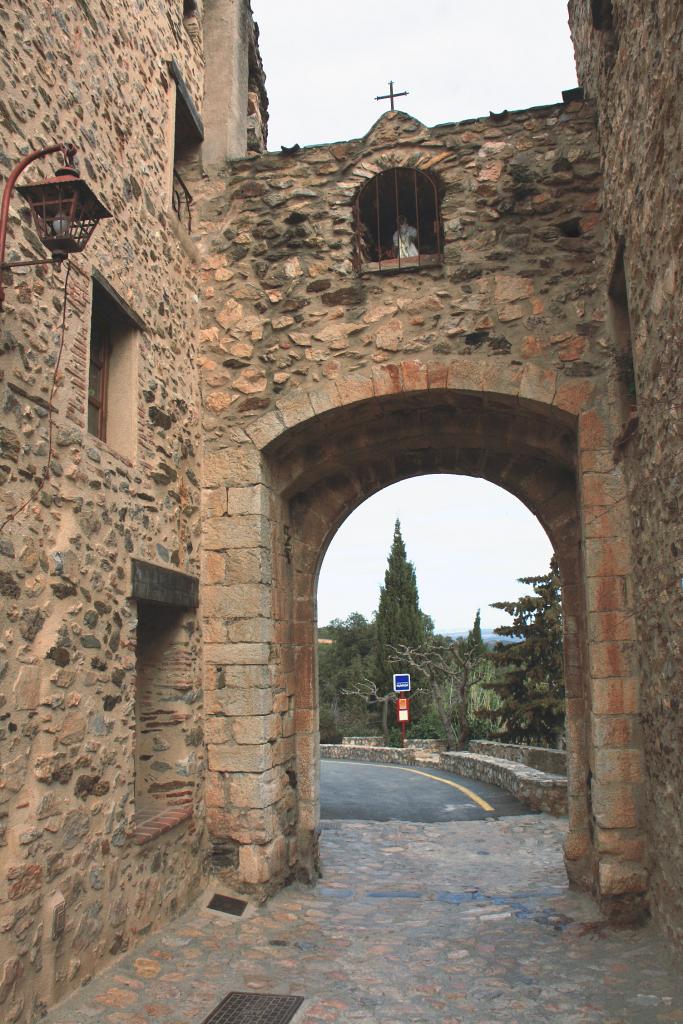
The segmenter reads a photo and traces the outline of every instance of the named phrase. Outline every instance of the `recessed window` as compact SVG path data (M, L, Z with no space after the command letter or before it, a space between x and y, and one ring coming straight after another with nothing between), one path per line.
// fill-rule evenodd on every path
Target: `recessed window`
M199 163L204 132L203 125L185 82L176 63L172 61L169 67L171 75L175 83L175 106L173 148L172 194L172 207L178 219L189 233L192 228L192 212L193 198L185 180Z
M142 326L139 320L100 275L93 276L87 406L87 428L89 433L105 442L120 454L130 457L134 454L135 440L137 335Z
M356 251L355 255L357 269L365 271L386 271L417 268L436 265L442 262L442 236L437 185L430 175L413 168L394 168L376 175L360 190L355 209Z
M613 28L613 13L611 0L591 0L591 9L593 26L596 30L603 31L611 31Z
M183 18L190 18L196 16L198 13L198 9L197 0L183 0Z
M194 612L139 600L136 652L135 733L135 808L137 816L156 814L166 809L191 804L194 783L191 727L193 723L190 697L192 688L188 675L190 660L190 643L194 630Z
M609 323L615 346L615 357L617 368L617 374L621 387L623 400L627 406L635 407L637 398L636 383L632 345L632 335L624 255L624 245L622 241L618 247L608 292L609 300Z

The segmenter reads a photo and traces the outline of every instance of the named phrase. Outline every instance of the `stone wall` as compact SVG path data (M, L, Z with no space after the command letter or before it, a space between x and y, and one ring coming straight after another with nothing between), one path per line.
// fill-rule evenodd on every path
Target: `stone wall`
M516 762L475 753L461 752L444 752L440 758L440 767L459 775L496 785L504 789L533 810L540 811L557 816L567 815L567 779L562 776L544 772Z
M114 216L98 227L85 253L70 260L65 340L53 398L51 392L59 350L64 276L42 267L12 272L1 322L0 371L0 594L0 1019L16 1024L36 1020L51 1003L85 982L111 958L188 905L206 876L199 620L190 609L172 640L172 701L158 677L135 742L137 604L131 597L131 557L198 576L200 411L195 367L197 313L194 245L170 207L176 85L168 66L173 59L200 116L203 109L202 12L183 23L183 3L14 1L0 10L0 124L0 175L3 181L22 154L61 139L79 146L80 172ZM125 386L116 389L110 412L126 419L125 440L100 441L86 431L86 397L93 270L113 288L135 318L127 354ZM12 204L7 258L11 260L45 257L28 223L25 203L17 196ZM23 176L23 183L50 176L58 161L52 158L35 163ZM54 454L49 478L38 494L49 451L51 429ZM152 811L162 810L155 826L139 830Z
M378 736L348 737L342 737L342 745L345 746L361 747L366 746L382 746L382 738L379 734Z
M595 33L588 0L570 3L581 78L592 103L573 102L429 129L403 114L385 114L364 139L285 154L255 155L265 141L266 101L248 0L207 0L184 22L181 4L16 1L1 10L2 177L21 154L59 138L79 144L83 175L115 216L99 227L85 254L70 261L63 353L59 356L64 277L42 268L13 272L2 317L0 457L0 1017L25 1024L193 898L211 860L227 881L263 893L316 872L318 799L315 591L320 561L335 530L359 502L398 479L434 471L484 476L515 493L540 517L558 553L563 581L568 727L568 871L613 914L633 919L642 910L649 854L656 912L683 935L680 734L681 622L679 303L675 186L682 132L671 111L680 81L681 11L672 0L653 5L613 0L613 27ZM360 187L383 169L419 167L437 182L444 228L443 264L401 274L356 274L353 205ZM112 288L132 318L113 409L127 426L105 444L86 432L88 355L93 271ZM169 613L167 649L144 653L131 581L131 558L202 578L202 609ZM187 161L188 181L196 197L193 239L170 210L177 74L207 128L202 161L217 174L200 178L196 149ZM12 203L8 260L43 256L19 200ZM629 309L610 277L623 254ZM642 793L641 675L649 793ZM628 373L629 318L637 396L634 410ZM44 161L25 180L46 176L55 162ZM636 538L636 576L631 567L631 535ZM51 472L38 491L52 446Z
M322 759L361 761L372 763L394 764L401 765L415 765L417 762L414 750L389 747L384 747L380 745L374 746L351 747L339 744L320 744L320 755Z
M315 874L318 803L315 591L320 561L335 530L359 503L386 485L420 473L456 472L485 477L518 495L543 523L557 552L563 580L568 728L569 831L565 858L573 881L596 891L608 912L633 920L643 912L642 768L637 738L638 690L629 584L630 534L622 467L614 464L612 448L623 426L617 346L610 330L606 289L595 273L604 245L594 113L587 103L569 103L428 129L401 112L385 114L364 139L239 161L204 185L200 215L202 239L201 355L204 434L204 620L206 685L217 690L210 712L208 824L216 854L231 868L234 885L273 887L294 874ZM443 262L399 273L358 272L353 203L372 176L388 168L415 168L434 176L444 224ZM237 716L249 696L249 729L236 732ZM240 799L240 818L232 810L233 792ZM632 731L614 730L614 716ZM586 732L594 720L602 732Z
M205 404L212 417L207 426L249 422L262 415L277 395L293 395L304 384L339 379L353 370L388 364L397 358L480 357L559 370L568 381L580 382L606 370L609 358L604 295L595 302L591 260L602 239L597 190L599 184L592 111L582 103L515 113L501 123L489 119L428 129L402 113L386 115L365 140L308 148L293 156L270 154L234 164L205 188L202 215L204 289L202 338ZM396 165L423 168L437 175L444 187L445 268L392 278L354 275L353 204L358 188L382 168ZM578 238L563 233L576 218Z
M472 740L469 744L469 752L524 764L534 769L553 774L566 775L567 769L567 756L566 751L516 744L507 744L494 741L478 740Z
M683 491L682 305L681 268L682 215L680 197L683 133L680 104L683 87L683 73L680 56L683 39L683 9L677 0L614 0L604 5L612 19L601 29L594 28L590 0L571 0L569 7L580 82L596 108L604 181L601 197L609 229L606 248L595 269L605 292L622 248L635 383L623 417L625 429L616 454L622 458L629 490L629 507L635 543L635 601L640 667L642 674L642 722L646 755L653 909L681 941L683 937L683 732L680 725L683 705L683 537L681 495ZM611 729L625 735L632 726L616 718Z
M442 741L435 739L407 739L406 746L411 749L426 752L438 752L446 748L446 744ZM382 745L382 736L367 736L365 737L342 737L342 746L363 747L376 747Z
M532 810L545 812L557 816L565 816L567 812L567 781L565 777L540 770L512 761L477 753L442 751L439 757L439 767L454 774L498 786L513 795ZM383 747L357 747L324 744L319 748L323 759L360 761L384 764L407 765L417 765L421 763L415 750Z

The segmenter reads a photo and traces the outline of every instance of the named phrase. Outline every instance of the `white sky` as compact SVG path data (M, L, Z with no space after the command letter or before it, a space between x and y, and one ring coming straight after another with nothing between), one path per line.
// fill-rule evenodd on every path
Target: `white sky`
M269 150L298 143L303 146L362 137L390 104L373 99L386 91L391 78L397 91L408 90L410 95L397 101L397 106L430 125L561 101L561 91L577 85L564 0L281 0L251 0L258 25L270 101ZM419 478L398 483L370 499L348 518L335 537L322 566L318 594L320 624L358 610L369 616L376 608L396 516L400 517L409 556L416 566L422 606L441 630L468 629L479 606L484 628L510 621L504 613L488 608L490 601L514 598L522 591L516 577L546 573L551 554L548 539L538 523L517 499L485 481L445 476Z
M483 626L490 628L512 621L503 611L489 608L490 602L517 598L526 589L516 582L519 577L547 573L553 548L537 520L518 499L488 481L461 476L431 475L403 481L387 488L367 500L347 518L334 537L322 565L318 590L318 620L321 625L357 610L368 617L376 610L392 541L395 518L399 517L409 560L415 564L422 610L433 617L438 632L470 628L479 607Z
M429 125L487 115L490 111L511 110L561 101L561 91L576 86L576 80L565 0L320 0L252 0L252 7L261 31L260 40L270 100L270 150L295 144L308 145L362 137L389 105L373 98L386 93L391 78L397 91L409 90L409 95L397 101L397 106Z

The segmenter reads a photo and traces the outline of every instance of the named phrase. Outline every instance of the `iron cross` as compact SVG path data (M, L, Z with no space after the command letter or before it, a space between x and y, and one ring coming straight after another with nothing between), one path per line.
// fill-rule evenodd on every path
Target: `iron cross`
M391 110L394 111L395 107L394 102L395 98L402 96L406 96L410 93L404 92L394 93L394 82L390 80L389 85L390 91L387 95L375 97L376 101L380 101L386 99L390 99L391 103Z

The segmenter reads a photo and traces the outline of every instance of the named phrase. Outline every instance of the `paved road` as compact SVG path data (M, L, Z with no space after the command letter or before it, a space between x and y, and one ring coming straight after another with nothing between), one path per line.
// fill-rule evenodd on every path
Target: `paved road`
M567 888L561 847L566 821L540 814L473 821L430 823L341 821L325 823L321 838L323 878L316 887L294 884L238 919L206 909L209 893L176 922L149 936L45 1019L44 1024L199 1024L230 991L292 994L306 999L293 1024L683 1024L683 975L664 939L652 926L640 931L607 928L591 899Z
M447 773L430 766L409 768L371 763L322 760L321 765L321 816L322 820L401 821L430 823L481 819L530 813L528 809L508 793L496 787Z

